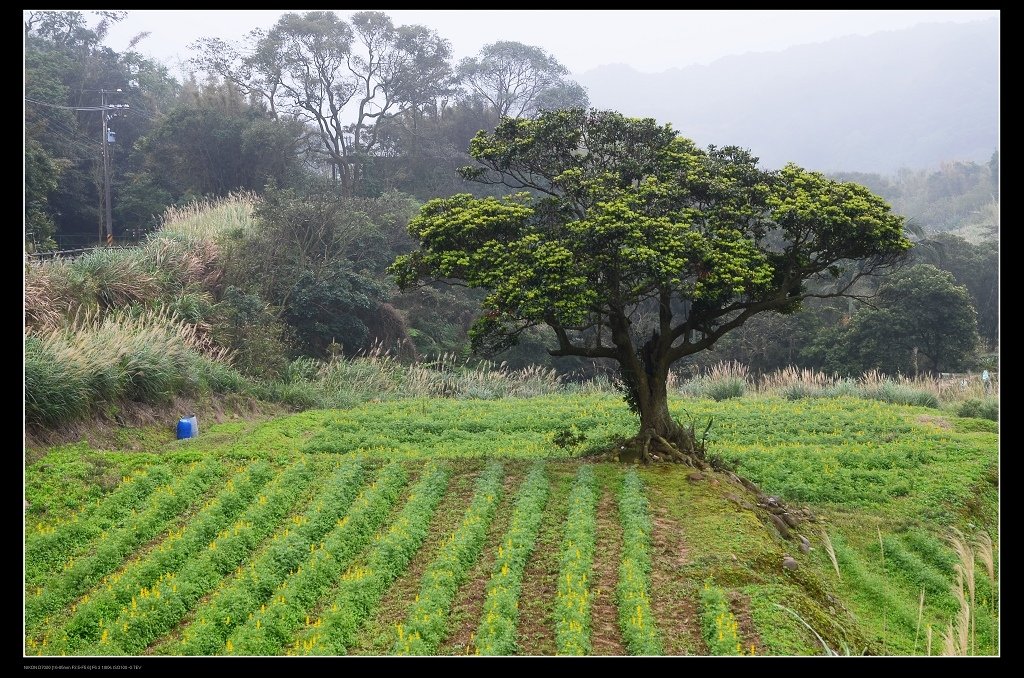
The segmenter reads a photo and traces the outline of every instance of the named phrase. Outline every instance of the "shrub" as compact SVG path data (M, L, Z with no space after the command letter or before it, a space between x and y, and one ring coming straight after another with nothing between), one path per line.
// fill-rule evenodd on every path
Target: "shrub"
M981 400L972 398L965 401L959 405L956 411L958 416L982 419L986 419L998 422L999 418L998 410L999 406L998 400L994 399L989 399Z
M741 397L745 394L748 383L749 373L747 367L736 361L719 362L710 368L706 374L698 376L681 385L679 390L681 394L699 398L708 398L718 401Z

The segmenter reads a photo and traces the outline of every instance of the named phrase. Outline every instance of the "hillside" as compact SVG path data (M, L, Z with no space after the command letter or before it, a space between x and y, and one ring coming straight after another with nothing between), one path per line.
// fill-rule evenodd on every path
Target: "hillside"
M749 147L767 166L778 167L789 161L822 171L855 171L890 173L902 167L934 168L943 160L987 161L997 146L999 75L999 21L995 19L970 23L925 24L909 29L862 36L851 36L771 53L751 53L655 74L641 73L625 65L607 65L576 76L588 88L592 105L671 122L676 128L699 143Z
M197 440L172 441L164 429L125 431L125 451L92 449L85 443L47 450L26 469L26 653L31 654L628 654L941 654L943 632L962 608L954 593L956 554L944 538L954 526L974 534L996 534L997 426L990 421L935 415L933 410L849 398L791 401L766 397L722 401L674 400L676 414L715 418L714 455L760 485L759 490L723 471L698 474L683 466L632 467L579 456L631 432L633 423L617 396L561 396L495 401L418 399L304 413L264 422L236 421L206 426ZM973 654L991 654L997 646L986 552L980 545L975 576L977 607Z

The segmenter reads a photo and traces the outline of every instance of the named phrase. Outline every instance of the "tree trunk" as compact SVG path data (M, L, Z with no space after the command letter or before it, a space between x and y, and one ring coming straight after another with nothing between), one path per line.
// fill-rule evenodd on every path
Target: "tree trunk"
M640 456L644 461L661 460L677 461L704 468L704 456L703 441L698 442L693 427L682 427L672 416L668 408L667 385L667 370L657 370L652 374L641 375L634 383L636 391L634 395L639 410L640 422L640 431L635 442L641 446Z

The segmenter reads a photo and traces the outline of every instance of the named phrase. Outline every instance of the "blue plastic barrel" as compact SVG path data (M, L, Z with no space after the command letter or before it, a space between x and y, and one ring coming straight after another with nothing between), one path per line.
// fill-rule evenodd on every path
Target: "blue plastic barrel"
M190 417L182 418L178 421L176 428L176 436L178 440L196 437L198 434L198 423L195 415L191 415Z

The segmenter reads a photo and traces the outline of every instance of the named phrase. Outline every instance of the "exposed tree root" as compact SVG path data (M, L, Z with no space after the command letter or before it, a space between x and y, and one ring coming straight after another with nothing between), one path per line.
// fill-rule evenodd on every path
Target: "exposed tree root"
M689 431L681 427L668 438L656 432L651 428L647 428L634 438L620 444L618 452L613 452L613 456L621 461L629 461L638 460L645 464L660 462L671 462L683 464L702 470L709 468L704 456L703 444L697 444Z

